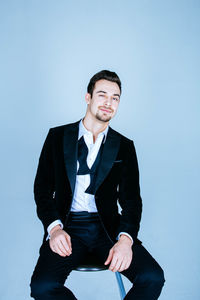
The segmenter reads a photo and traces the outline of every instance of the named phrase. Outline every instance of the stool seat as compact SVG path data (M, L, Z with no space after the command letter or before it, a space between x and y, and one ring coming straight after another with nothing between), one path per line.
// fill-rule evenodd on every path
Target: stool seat
M109 267L105 265L100 262L98 258L91 253L89 253L85 258L84 256L84 260L80 262L80 263L76 268L75 266L74 270L79 271L101 271L109 269L107 268Z
M76 271L82 271L87 272L96 271L100 271L107 270L109 266L103 264L99 261L98 257L94 256L92 253L89 253L85 258L84 256L84 260L80 262L80 264L76 267L73 269ZM121 300L123 300L126 295L125 289L123 283L121 276L122 275L118 272L115 272L116 277L120 293Z
M103 265L87 264L82 264L78 266L73 270L78 271L101 271L106 270L109 268Z

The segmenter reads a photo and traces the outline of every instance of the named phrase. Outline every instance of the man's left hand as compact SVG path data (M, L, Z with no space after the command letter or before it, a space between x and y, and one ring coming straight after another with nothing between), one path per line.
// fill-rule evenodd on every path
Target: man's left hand
M130 264L131 264L133 252L132 251L132 242L130 238L125 235L122 234L119 239L117 243L115 243L113 247L110 250L107 259L104 264L107 265L110 263L109 270L113 271L114 272L118 271L121 272L129 268Z

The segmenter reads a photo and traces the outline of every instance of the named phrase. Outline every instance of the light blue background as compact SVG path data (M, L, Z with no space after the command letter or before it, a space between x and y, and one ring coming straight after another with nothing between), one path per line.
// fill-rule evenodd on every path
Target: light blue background
M1 219L1 259L0 300L29 300L29 284L31 275L37 259L43 232L42 226L36 216L33 194L33 184L40 151L49 128L78 120L84 115L86 107L84 97L89 79L95 73L103 69L115 70L121 78L123 91L118 114L110 124L113 128L134 140L137 152L140 171L141 194L143 199L143 213L139 238L164 269L166 281L160 300L200 300L199 287L200 283L199 200L199 175L200 159L199 125L200 91L199 85L200 73L200 39L200 1L191 0L145 1L108 1L20 0L16 1L0 0L0 39L1 55L0 60L1 130ZM92 274L74 272L70 277L69 284L79 299L119 299L115 277L110 271ZM125 280L126 288L131 285Z

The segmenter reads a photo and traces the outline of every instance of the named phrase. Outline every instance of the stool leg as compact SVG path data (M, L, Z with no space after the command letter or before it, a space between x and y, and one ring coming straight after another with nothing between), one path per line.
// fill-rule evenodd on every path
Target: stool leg
M119 272L115 272L116 277L120 293L121 300L123 300L126 295L125 289L124 286L121 275Z

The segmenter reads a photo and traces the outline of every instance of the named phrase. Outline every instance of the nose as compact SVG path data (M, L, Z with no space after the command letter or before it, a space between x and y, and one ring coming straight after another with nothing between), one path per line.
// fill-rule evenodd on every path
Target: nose
M106 97L105 104L105 105L110 106L111 106L112 102L112 101L111 97Z

